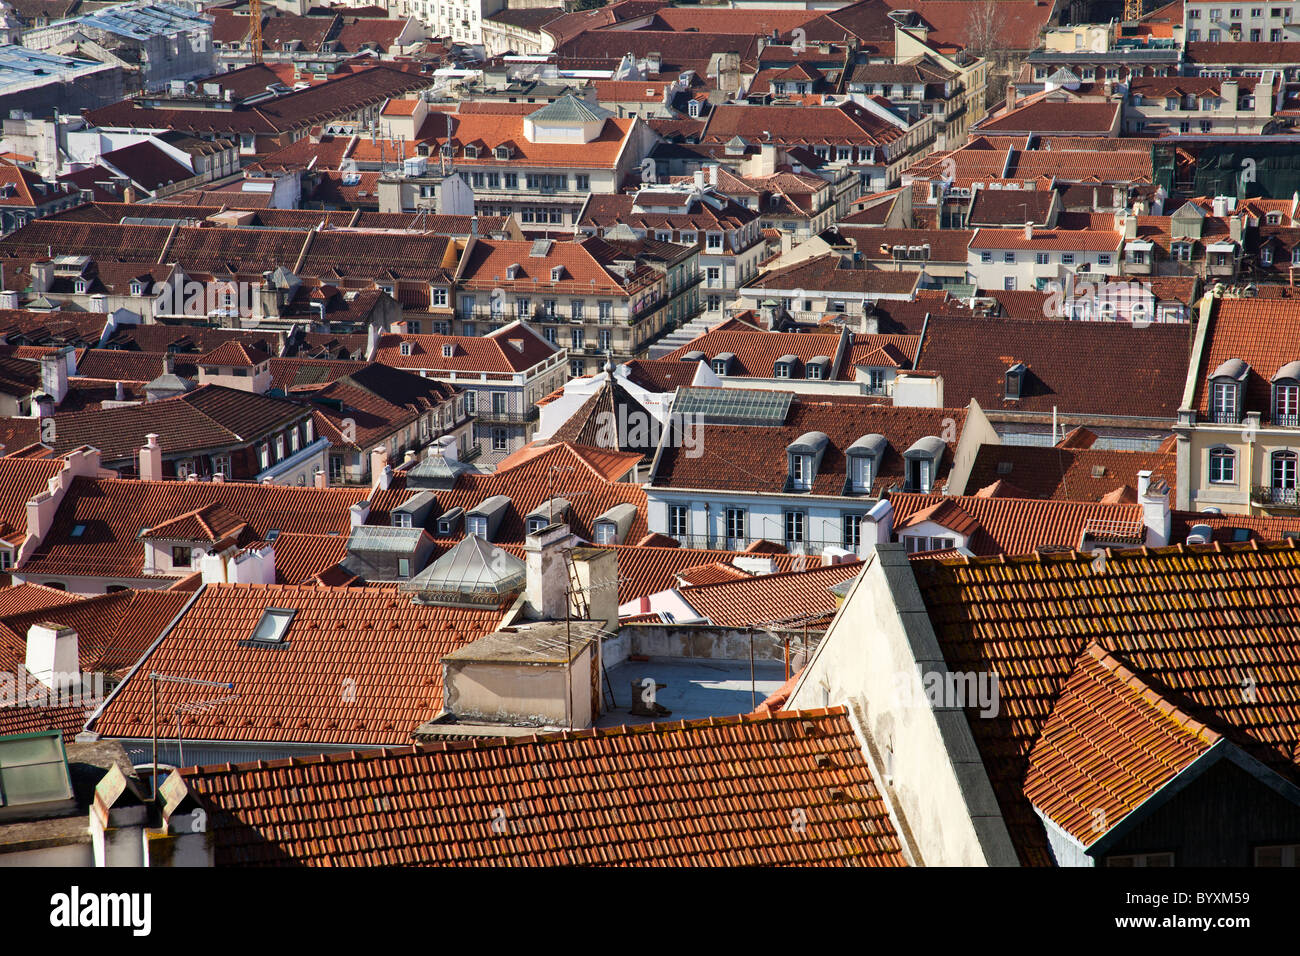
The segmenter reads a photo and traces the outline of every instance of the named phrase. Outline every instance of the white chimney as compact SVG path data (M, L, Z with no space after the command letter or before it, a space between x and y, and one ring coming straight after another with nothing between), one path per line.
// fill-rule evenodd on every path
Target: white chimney
M1169 544L1172 531L1172 515L1170 507L1170 489L1164 481L1153 481L1151 471L1145 470L1138 473L1138 501L1143 510L1143 519L1146 531L1144 544L1150 547L1160 547Z
M63 350L42 356L40 360L42 388L44 392L51 396L56 406L62 403L66 397L68 389L68 370Z
M863 527L858 552L860 557L865 558L871 554L879 544L889 543L892 539L894 516L892 504L888 499L879 501L864 518L863 524L871 527Z
M319 489L323 489L328 487L328 476L324 469L318 466L314 473L314 486Z
M75 629L51 622L32 624L28 629L25 668L44 685L57 692L63 692L81 684L78 635Z
M139 476L141 480L152 481L162 480L162 450L158 442L159 436L154 433L146 434L146 444L139 451Z
M369 501L360 501L349 508L350 527L354 528L363 526L367 521L371 505Z
M694 173L693 181L695 189L702 191L705 187L705 172L701 169L697 169Z
M7 291L0 291L0 308L9 309L15 309L19 308L19 293L15 291Z
M527 535L525 547L526 579L525 599L532 616L538 619L554 621L564 619L568 600L569 579L564 550L571 546L572 537L568 525L560 523L541 529L540 533Z
M715 164L709 167L709 178L710 184L716 187L718 183L718 165Z
M1033 222L1026 222L1024 225L1024 237L1026 241L1033 240Z

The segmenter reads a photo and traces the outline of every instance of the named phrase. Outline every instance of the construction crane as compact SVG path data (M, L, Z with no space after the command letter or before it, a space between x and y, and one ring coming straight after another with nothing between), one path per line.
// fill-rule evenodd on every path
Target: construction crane
M250 22L249 40L252 52L251 63L262 63L262 21L261 0L250 0L248 5Z
M1124 7L1124 22L1133 22L1141 19L1143 3L1142 0L1125 0Z

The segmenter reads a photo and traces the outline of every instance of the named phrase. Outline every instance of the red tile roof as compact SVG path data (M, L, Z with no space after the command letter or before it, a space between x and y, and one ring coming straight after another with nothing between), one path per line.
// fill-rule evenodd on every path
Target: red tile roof
M280 533L271 545L275 554L276 584L311 584L317 577L333 568L345 558L347 553L347 537L343 535Z
M966 495L952 497L895 492L889 496L895 510L895 528L901 533L914 521L922 521L922 514L942 505L952 513L931 513L929 517L943 526L963 535L973 531L968 547L976 555L1027 554L1041 547L1080 548L1085 532L1093 532L1110 541L1119 540L1141 543L1144 533L1142 507L1137 504L1109 504Z
M1002 479L1010 480L1026 497L1086 502L1097 501L1120 486L1137 487L1139 470L1151 470L1154 477L1164 481L1172 488L1176 487L1176 458L1173 449L1151 452L1081 448L1003 445L985 445L978 450L965 488L972 493Z
M902 454L921 438L959 432L965 423L966 409L928 409L848 402L843 396L821 402L810 396L795 396L782 426L744 426L701 423L698 449L664 446L651 486L655 488L689 488L726 489L732 492L778 492L785 485L788 472L787 446L808 432L823 432L829 439L813 482L811 495L842 496L848 471L844 451L862 436L875 433L885 436L888 444L873 476L873 493L877 495L890 487L902 484L904 467ZM953 434L937 470L937 488L947 475L957 435Z
M1217 301L1211 318L1200 366L1195 373L1195 396L1193 405L1203 421L1208 412L1209 378L1227 359L1240 359L1250 366L1242 410L1263 412L1263 422L1272 421L1272 377L1283 366L1300 359L1300 299L1224 298Z
M214 821L212 833L217 865L296 864L318 866L430 865L906 865L901 846L843 708L692 721L480 741L459 741L377 752L296 759L186 771L184 780Z
M834 614L838 603L829 588L857 576L862 567L861 562L856 561L805 570L746 577L739 580L695 584L678 589L681 597L713 626L744 628L772 623L825 624Z
M143 577L144 549L137 536L144 530L217 501L248 522L252 534L263 539L269 530L318 534L334 531L346 537L350 528L349 507L371 496L366 489L320 489L227 482L150 481L75 478L56 513L50 531L21 570L35 576L86 575ZM372 503L372 520L382 524L385 501L377 497ZM70 533L78 523L85 526L83 534L73 539Z
M1023 863L1048 865L1051 861L1043 828L1023 792L1030 756L1085 648L1095 641L1148 681L1187 701L1179 705L1231 730L1251 754L1295 782L1299 780L1300 740L1300 602L1300 550L1286 545L1202 546L1112 551L1099 571L1091 554L910 562L947 666L955 671L999 674L999 707L996 716L968 720ZM1248 679L1257 687L1254 696L1242 693Z
M1086 847L1096 841L1221 739L1219 734L1179 709L1100 644L1092 641L1081 653L1030 754L1024 788L1029 802Z
M183 720L183 735L196 740L286 741L355 745L393 745L409 741L413 730L442 711L442 656L492 632L502 620L499 610L419 605L390 588L335 588L279 586L208 585L105 705L93 728L103 736L135 738L152 734L151 686L146 674L153 670L201 679L234 682L238 699L203 712L192 712ZM287 646L273 649L243 646L267 607L295 610L286 634ZM169 710L180 702L204 698L204 691L179 684L160 688L160 705Z
M559 350L530 329L511 323L489 336L462 336L419 334L382 334L373 360L379 363L396 368L513 373L530 369L554 355ZM444 357L443 345L451 345L453 350L451 357ZM410 355L402 355L402 343L410 343ZM518 349L509 343L513 339L522 343L523 349Z
M1157 323L1143 329L1122 323L951 317L932 315L916 367L944 375L944 403L962 406L974 397L984 409L1050 413L1055 406L1061 413L1175 419L1180 405L1186 379L1191 323ZM1027 367L1020 399L1005 399L1005 372L1019 362Z

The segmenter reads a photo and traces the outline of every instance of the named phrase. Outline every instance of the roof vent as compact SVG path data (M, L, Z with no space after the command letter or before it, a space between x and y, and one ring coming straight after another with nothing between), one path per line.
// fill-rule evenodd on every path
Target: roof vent
M1213 535L1213 530L1211 526L1206 524L1196 524L1191 527L1186 543L1190 545L1195 544L1208 544L1212 541Z
M1013 462L1007 461L1000 461L997 466L997 475L1007 475L1011 473L1013 468Z
M1091 473L1093 478L1101 478L1105 476L1106 472L1106 467L1099 464L1092 466Z

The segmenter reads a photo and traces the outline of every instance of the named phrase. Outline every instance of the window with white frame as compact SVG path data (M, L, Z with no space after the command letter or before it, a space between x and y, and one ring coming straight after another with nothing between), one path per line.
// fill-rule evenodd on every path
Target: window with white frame
M1234 484L1236 480L1235 475L1235 453L1232 449L1224 447L1212 448L1209 453L1209 479L1211 483L1222 484Z
M686 506L680 505L670 505L669 510L669 520L668 524L670 537L683 538L688 534L688 510Z

